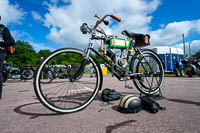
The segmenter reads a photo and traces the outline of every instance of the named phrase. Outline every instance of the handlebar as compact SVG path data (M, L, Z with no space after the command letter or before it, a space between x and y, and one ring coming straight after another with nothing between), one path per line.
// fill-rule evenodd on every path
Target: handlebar
M121 19L118 17L112 14L111 17L119 22L121 22Z
M95 30L98 32L104 34L104 32L102 30L98 29Z
M100 18L99 16L98 18L101 20L97 21L97 22L95 26L94 27L95 30L99 24L104 21L105 18L109 16L118 21L119 22L121 22L121 19L118 17L112 14L110 15L105 15L104 17L100 19ZM95 17L97 16L96 14Z
M80 29L83 34L92 33L94 32L92 31L96 31L100 33L105 34L104 31L97 29L98 25L102 23L100 22L104 22L107 26L108 24L107 20L106 22L105 19L105 18L109 16L118 21L119 22L121 22L121 19L118 17L112 14L110 15L105 15L105 16L101 18L97 16L97 14L94 16L97 17L99 19L96 23L94 27L92 29L88 27L86 23L82 23L84 24L80 27Z

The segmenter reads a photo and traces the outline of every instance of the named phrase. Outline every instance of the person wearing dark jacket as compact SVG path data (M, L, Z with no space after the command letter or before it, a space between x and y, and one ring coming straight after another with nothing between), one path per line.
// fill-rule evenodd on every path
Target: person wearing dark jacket
M0 24L0 100L2 97L3 81L3 77L2 73L3 69L3 62L7 54L7 47L10 46L14 45L15 43L15 41L12 36L8 28L2 24ZM1 21L1 17L0 15L0 19Z

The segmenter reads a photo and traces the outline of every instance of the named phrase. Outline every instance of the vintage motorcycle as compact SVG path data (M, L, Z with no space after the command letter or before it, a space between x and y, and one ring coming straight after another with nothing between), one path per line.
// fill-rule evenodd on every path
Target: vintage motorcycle
M4 64L3 65L3 82L6 82L9 78L11 79L15 79L28 80L32 79L34 75L34 71L35 71L32 65L23 66L19 67L15 67L7 63L6 63Z
M193 64L196 68L196 73L199 77L200 75L200 59L199 61L195 59L196 60L192 60L192 66Z
M184 72L182 76L184 76L184 73L188 75L189 77L193 77L196 73L196 66L192 64L191 63L188 59L184 59L181 61L184 66Z
M164 77L164 72L163 65L160 58L156 53L151 50L141 48L150 45L149 38L150 40L150 36L146 34L140 34L131 32L127 30L122 31L122 34L126 36L125 39L112 35L107 35L102 28L98 27L102 22L106 25L108 25L110 21L105 20L108 16L120 22L122 20L116 16L112 14L108 14L101 18L97 15L94 16L98 19L95 25L89 26L84 22L80 28L80 29L83 34L89 34L90 36L88 46L84 51L79 49L71 48L65 48L59 49L54 51L45 58L36 69L36 73L34 77L34 86L35 92L37 97L44 106L53 111L60 113L70 113L82 110L90 104L95 98L99 91L102 87L103 81L103 75L100 66L99 62L94 58L94 54L104 61L104 64L110 72L112 76L114 76L120 81L125 81L125 88L130 88L127 81L131 81L141 93L146 94L153 94L159 91L163 83ZM56 79L48 84L43 84L43 80L42 75L47 67L50 66L51 62L56 59L63 59L59 62L68 65L77 65L79 66L75 72L69 71L67 73L68 77L64 79ZM96 76L91 78L86 68L90 63L95 72ZM102 42L99 46L98 51L94 49L94 45L96 41ZM118 56L115 54L114 49L120 49L120 55ZM78 35L76 39L79 39Z

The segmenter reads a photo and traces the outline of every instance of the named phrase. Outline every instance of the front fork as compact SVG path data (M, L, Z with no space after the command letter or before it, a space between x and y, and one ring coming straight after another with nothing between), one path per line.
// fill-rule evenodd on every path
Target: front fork
M74 76L69 73L69 77L71 82L75 81L77 78L78 77L84 72L84 69L87 62L88 61L91 50L90 48L93 48L94 44L93 43L89 43L88 48L84 51L85 53L83 56L83 60L79 69L75 75Z

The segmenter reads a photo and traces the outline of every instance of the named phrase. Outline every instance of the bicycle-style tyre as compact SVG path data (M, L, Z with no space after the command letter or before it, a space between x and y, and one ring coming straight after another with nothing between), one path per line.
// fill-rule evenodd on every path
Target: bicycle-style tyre
M44 79L40 81L42 84L47 84L52 82L54 78L55 79L56 78L55 73L48 67L44 67L42 72L41 75L41 79Z
M189 71L191 70L187 71L187 75L190 77L193 77L193 75L191 71Z
M29 69L24 68L26 69L22 69L21 74L22 78L26 80L29 80L33 78L34 77L34 73L35 73L33 68Z
M55 79L51 82L47 84L48 83L44 83L40 82L45 79L42 78L43 69L47 67L53 60L57 60L57 65L59 66L63 65L68 66L66 65L76 66L74 65L80 66L85 59L84 57L85 53L83 51L76 49L71 49L66 48L62 49L59 49L53 52L44 59L42 63L41 62L36 71L34 79L34 87L35 93L40 102L46 107L51 110L58 113L71 113L79 111L83 109L89 105L95 98L95 97L98 93L98 90L101 89L102 83L102 73L100 67L100 66L95 59L91 56L90 55L83 70L84 70L81 75L83 75L75 80L71 80L70 77L75 75L72 73L66 73L67 75L71 74L71 76L67 76L66 78L57 78ZM89 78L89 70L85 68L90 64L92 64L96 72L97 76L93 78Z
M164 72L163 65L160 58L159 57L156 53L150 50L141 50L141 54L136 54L136 56L133 56L133 57L131 61L130 70L134 73L138 73L138 74L134 80L133 79L134 84L139 91L144 94L154 94L157 92L158 92L162 85L164 80Z
M79 69L81 67L76 65L74 67L73 65L70 71L73 76ZM83 73L76 78L79 79L83 76L83 75Z

